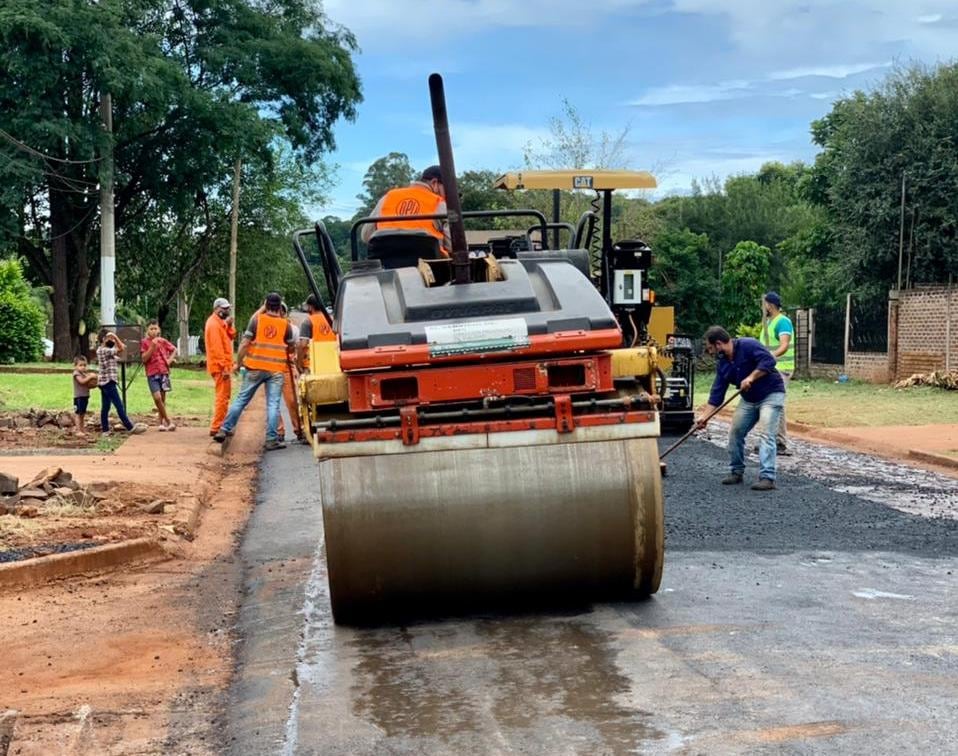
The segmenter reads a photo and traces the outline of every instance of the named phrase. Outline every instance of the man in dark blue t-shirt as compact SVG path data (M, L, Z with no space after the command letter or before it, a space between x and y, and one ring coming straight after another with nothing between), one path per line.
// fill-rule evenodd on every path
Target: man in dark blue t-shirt
M728 332L720 326L712 326L705 333L706 351L716 357L716 374L705 411L697 422L699 428L704 428L708 423L702 419L723 403L729 385L735 385L742 393L729 430L728 448L730 459L730 474L722 480L723 484L738 484L742 482L745 465L745 438L754 426L759 423L759 455L760 477L752 486L753 490L765 491L775 489L776 465L776 434L785 398L785 387L782 377L776 368L776 361L770 351L757 340L750 338L731 338Z

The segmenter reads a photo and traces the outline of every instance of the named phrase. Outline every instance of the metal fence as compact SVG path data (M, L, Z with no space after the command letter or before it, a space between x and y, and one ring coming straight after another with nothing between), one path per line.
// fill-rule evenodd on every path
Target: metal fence
M868 301L859 301L852 297L849 342L849 350L855 352L886 352L888 347L888 306L887 297L876 300Z
M846 313L844 308L832 308L820 307L813 310L812 357L813 362L829 364L844 364L845 320Z

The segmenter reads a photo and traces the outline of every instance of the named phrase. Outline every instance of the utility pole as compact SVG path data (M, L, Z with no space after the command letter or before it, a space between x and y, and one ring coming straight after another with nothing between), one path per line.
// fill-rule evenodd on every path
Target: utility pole
M101 119L99 181L100 189L100 325L116 326L115 299L115 273L116 267L115 244L114 189L113 143L112 130L112 100L110 92L101 94L100 103L100 115Z
M899 251L897 288L901 291L902 283L902 266L903 258L904 236L905 199L906 193L905 181L906 181L905 173L903 170L902 175L901 194L900 217L900 228Z
M228 297L235 316L237 306L236 299L236 275L237 253L238 220L239 208L240 184L242 159L238 157L235 164L232 191L231 228L230 245L229 251L230 255L228 292Z

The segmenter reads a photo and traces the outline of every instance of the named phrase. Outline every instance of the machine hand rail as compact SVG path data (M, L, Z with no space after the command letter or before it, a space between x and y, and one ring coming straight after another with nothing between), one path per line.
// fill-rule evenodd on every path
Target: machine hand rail
M570 245L574 243L576 230L572 223L564 222L552 222L545 225L547 230L564 230L568 231L570 236L569 241ZM526 234L526 239L530 249L533 249L532 234L534 230L541 230L541 224L536 224L527 229ZM542 249L548 249L547 242L543 242ZM555 236L555 242L558 246L558 233Z
M588 249L599 217L592 210L583 212L576 224L575 232L573 240L573 247L577 249ZM588 225L588 231L585 230Z
M332 252L334 260L335 256L328 234L322 222L317 222L315 227L310 229L300 229L293 232L293 247L303 269L311 292L316 297L321 312L332 328L332 323L328 313L326 303L318 286L309 261L309 257L302 246L301 238L308 234L315 233L320 247L320 262L323 268L324 277L332 299L335 299L338 281L342 274L336 259L334 266L330 266L326 258L328 253ZM329 245L329 249L324 251L323 242L324 234Z
M410 215L396 216L367 216L359 219L354 222L350 231L351 259L356 262L367 257L359 257L358 231L364 225L382 222L419 220L447 220L447 214L437 214ZM538 210L530 209L507 209L503 210L490 210L468 211L462 212L462 218L517 217L534 217L539 221L537 225L545 239L548 223L544 214Z

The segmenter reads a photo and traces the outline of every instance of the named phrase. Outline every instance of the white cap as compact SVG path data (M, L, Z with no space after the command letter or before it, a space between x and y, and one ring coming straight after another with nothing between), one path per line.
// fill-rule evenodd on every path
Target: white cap
M214 309L223 308L230 308L231 306L229 302L226 298L221 297L214 299L213 307Z

